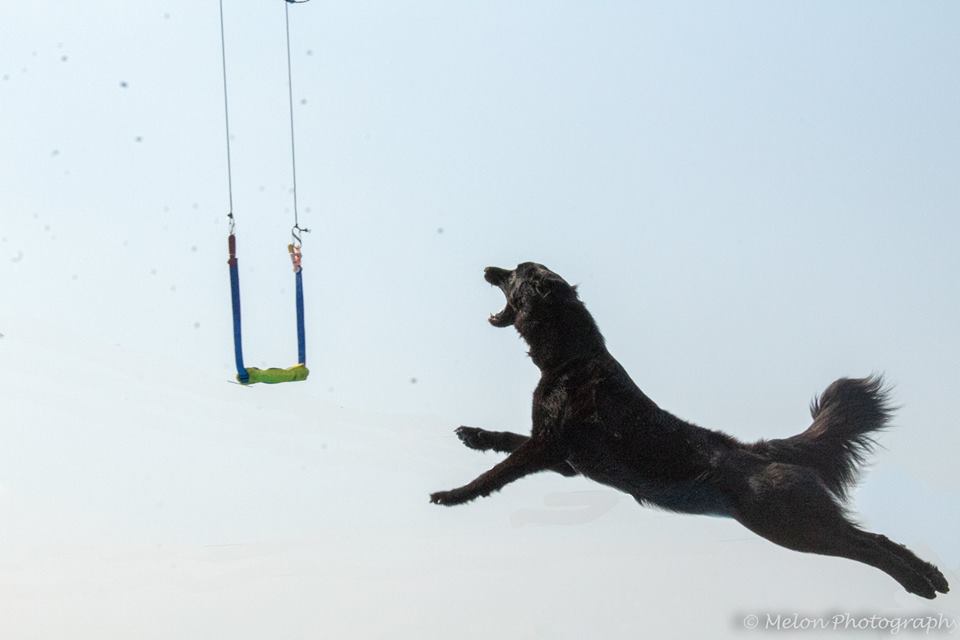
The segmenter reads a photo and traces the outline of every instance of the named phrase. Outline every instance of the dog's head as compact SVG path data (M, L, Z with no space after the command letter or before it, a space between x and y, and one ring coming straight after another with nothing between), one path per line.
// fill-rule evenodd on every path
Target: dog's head
M485 279L502 290L506 298L506 305L503 310L490 316L488 322L497 327L505 327L514 325L521 330L524 319L546 319L560 314L567 305L578 300L575 286L571 286L561 277L544 266L536 263L526 262L519 265L513 270L491 267L485 268Z

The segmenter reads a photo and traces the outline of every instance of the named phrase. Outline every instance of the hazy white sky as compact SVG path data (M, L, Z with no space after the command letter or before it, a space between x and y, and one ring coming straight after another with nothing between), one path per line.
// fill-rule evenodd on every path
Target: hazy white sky
M482 281L482 267L537 260L579 284L613 351L647 393L673 413L747 439L790 435L806 426L808 400L836 377L886 371L902 409L855 501L863 522L938 563L955 583L960 571L955 392L960 384L960 180L960 7L956 3L476 2L312 2L291 8L301 222L314 230L304 244L309 382L247 389L226 383L233 376L226 253L226 190L217 2L95 0L83 3L4 3L0 8L0 533L0 634L4 637L536 637L743 636L738 619L762 611L960 614L954 595L922 603L873 568L780 550L729 521L656 513L596 484L546 475L525 480L480 503L449 510L427 504L428 492L462 484L497 460L462 448L450 431L459 424L525 431L536 371L513 332L493 329L484 320L503 298ZM287 366L296 360L291 274L285 248L291 222L282 1L226 1L236 197L248 365Z

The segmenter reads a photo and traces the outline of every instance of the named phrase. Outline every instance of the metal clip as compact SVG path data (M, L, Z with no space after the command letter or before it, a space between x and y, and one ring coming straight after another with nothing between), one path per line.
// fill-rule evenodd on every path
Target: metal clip
M309 233L311 229L300 227L297 223L292 227L291 234L292 238L294 242L294 244L298 249L302 244L302 240L301 233Z

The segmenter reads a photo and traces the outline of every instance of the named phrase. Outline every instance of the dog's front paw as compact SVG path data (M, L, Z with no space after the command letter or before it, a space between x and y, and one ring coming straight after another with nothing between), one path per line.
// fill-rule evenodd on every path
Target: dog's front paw
M465 426L461 426L455 430L456 434L466 447L476 450L483 451L487 451L490 447L486 440L486 432L482 429Z
M458 490L453 490L447 491L436 492L430 495L430 503L446 506L453 506L467 502L471 499L462 492Z

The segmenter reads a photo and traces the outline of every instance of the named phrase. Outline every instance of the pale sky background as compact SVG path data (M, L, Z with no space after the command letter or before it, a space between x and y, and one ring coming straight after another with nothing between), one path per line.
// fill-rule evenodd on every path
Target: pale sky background
M313 228L304 245L309 382L247 389L227 383L233 377L226 245L226 189L217 2L95 0L71 3L3 2L0 12L0 638L529 638L750 637L739 622L749 612L960 615L955 593L928 604L869 566L779 549L730 521L641 510L629 497L580 479L538 474L470 506L446 509L427 504L428 493L465 483L498 459L464 449L451 432L459 424L526 431L536 371L512 330L495 330L484 319L503 299L482 280L482 267L536 260L579 284L614 353L653 400L682 417L750 439L792 435L808 425L807 402L837 376L886 371L901 409L854 501L863 522L938 564L955 585L960 577L957 389L960 385L960 4L953 2L312 2L291 8L302 225ZM226 1L238 231L248 365L289 366L296 359L291 276L286 249L291 215L282 1Z

